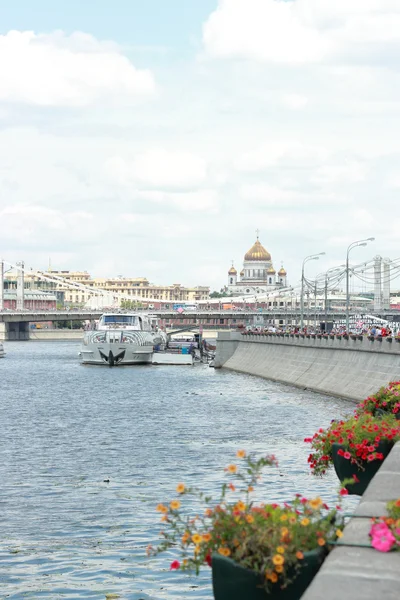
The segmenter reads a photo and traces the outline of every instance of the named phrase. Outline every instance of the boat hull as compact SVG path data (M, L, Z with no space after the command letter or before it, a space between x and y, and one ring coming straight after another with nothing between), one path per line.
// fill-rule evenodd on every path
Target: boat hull
M82 363L86 364L108 366L119 366L151 363L153 354L153 346L148 346L119 343L105 343L103 344L88 344L81 348L80 354Z

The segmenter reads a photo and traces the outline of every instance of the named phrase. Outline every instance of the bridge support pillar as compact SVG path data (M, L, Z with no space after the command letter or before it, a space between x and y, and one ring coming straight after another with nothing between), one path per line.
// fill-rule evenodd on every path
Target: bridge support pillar
M23 310L24 308L24 262L19 262L15 265L20 268L17 274L17 291L16 310Z
M0 311L4 309L4 263L2 259L0 262Z
M7 327L8 331L6 331L6 338L4 338L8 340L19 341L29 340L29 322L10 322L5 324Z
M386 257L383 262L383 296L382 301L383 299L383 309L390 309L390 260Z
M374 260L374 310L379 312L382 308L382 259L380 256L376 256Z

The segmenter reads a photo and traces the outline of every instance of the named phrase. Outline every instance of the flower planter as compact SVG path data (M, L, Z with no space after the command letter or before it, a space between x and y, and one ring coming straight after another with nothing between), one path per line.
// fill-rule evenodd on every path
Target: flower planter
M275 584L270 584L270 590L266 591L263 586L264 580L259 574L243 567L229 558L214 554L212 558L212 579L214 596L215 600L299 600L319 569L325 557L325 552L319 549L304 553L304 558L301 562L301 567L297 573L294 567L289 568L287 572L289 578L295 576L294 580L281 590L279 581Z
M349 494L362 496L370 482L379 469L383 465L383 460L375 460L370 462L364 461L364 471L349 460L338 454L339 449L346 450L348 449L344 446L336 443L332 443L332 455L335 471L340 481L352 478L355 474L359 481L346 487ZM383 454L385 458L389 453L393 446L393 442L387 441L383 441L378 444L376 451Z

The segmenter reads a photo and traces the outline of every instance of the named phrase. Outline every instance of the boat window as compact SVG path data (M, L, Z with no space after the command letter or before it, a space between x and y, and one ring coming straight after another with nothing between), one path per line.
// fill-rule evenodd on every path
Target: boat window
M111 325L115 324L128 326L126 325L136 325L137 323L137 318L136 316L126 315L106 315L103 317L103 321L105 325Z

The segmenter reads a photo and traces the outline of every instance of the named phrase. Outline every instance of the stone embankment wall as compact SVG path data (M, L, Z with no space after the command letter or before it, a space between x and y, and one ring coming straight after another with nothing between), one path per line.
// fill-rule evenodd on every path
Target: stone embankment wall
M85 332L83 330L59 329L31 329L29 332L29 340L45 341L64 340L66 341L71 340L82 341Z
M327 394L359 401L378 390L382 386L393 380L400 380L400 341L390 338L370 340L364 336L353 336L348 339L331 336L326 337L320 336L311 337L292 334L243 334L234 332L221 332L218 337L216 355L214 366L218 368L222 367L254 375Z
M398 600L400 596L400 552L383 553L366 546L370 545L369 534L372 517L387 516L386 502L400 498L400 442L392 450L371 482L362 498L352 518L345 528L343 537L339 541L342 546L335 548L326 559L310 586L300 600Z

